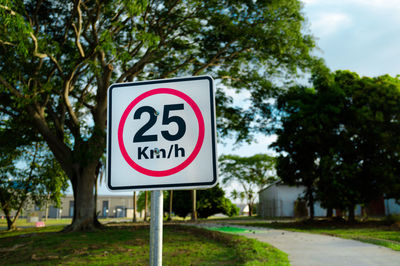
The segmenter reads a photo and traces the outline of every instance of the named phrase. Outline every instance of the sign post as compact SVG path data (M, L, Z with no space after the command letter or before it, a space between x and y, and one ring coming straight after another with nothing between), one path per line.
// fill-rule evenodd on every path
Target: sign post
M162 265L162 246L163 240L162 236L163 230L163 192L159 190L151 191L151 209L150 232L150 266L155 266Z
M112 191L131 190L152 190L150 236L150 265L161 265L162 257L162 238L163 198L162 189L174 190L179 189L203 189L213 187L217 182L217 166L214 81L208 76L191 77L116 84L111 85L108 91L107 162L107 186Z

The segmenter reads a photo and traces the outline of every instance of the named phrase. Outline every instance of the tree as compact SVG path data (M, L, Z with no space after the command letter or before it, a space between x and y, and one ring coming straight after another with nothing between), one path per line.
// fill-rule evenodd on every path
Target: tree
M314 202L316 181L319 173L318 162L320 159L318 151L325 149L322 139L322 134L320 116L321 110L317 108L324 106L319 105L317 97L314 89L300 86L295 86L290 89L279 97L277 102L277 106L281 116L280 118L281 126L276 130L277 140L270 146L275 148L275 150L281 154L277 159L276 169L278 175L285 184L292 185L302 185L306 186L305 197L310 208L310 218L314 219Z
M273 145L281 154L277 160L277 173L283 181L289 184L301 184L306 186L308 195L313 195L309 200L310 208L313 204L313 199L315 195L323 207L330 208L348 209L350 222L354 220L354 209L356 204L367 204L372 200L380 197L385 193L389 195L394 188L389 188L388 184L396 184L397 171L399 163L398 156L399 140L395 137L398 133L398 101L400 94L399 79L386 76L374 78L360 77L356 74L348 71L338 71L334 73L321 69L312 76L314 89L294 87L278 99L278 108L281 112L281 127L277 131L278 139Z
M230 183L236 181L241 185L242 191L240 192L234 191L233 196L238 195L244 195L241 193L244 193L249 209L249 216L251 216L254 208L254 202L256 198L257 188L260 189L267 184L277 180L274 173L275 158L266 154L258 154L248 157L242 157L235 155L224 155L219 158L221 176L223 176L223 184Z
M31 128L24 127L26 121L24 116L20 116L13 118L7 114L0 114L1 119L0 126L0 207L6 216L7 224L9 230L15 229L15 223L21 213L24 206L29 203L34 203L39 206L50 202L58 206L61 204L61 200L62 192L66 190L68 185L65 175L46 146L41 140L39 136L32 131ZM16 213L11 218L12 210Z
M234 216L238 214L239 210L230 200L225 197L225 193L218 184L211 189L201 190L197 190L197 209L198 217L202 218L206 218L215 214L221 213L230 216ZM178 190L173 193L174 200L173 201L173 209L175 214L181 217L185 218L188 214L192 212L191 191L185 190ZM166 213L168 204L167 204L170 200L170 192L164 198L164 209Z
M392 186L398 183L399 154L400 142L398 138L399 118L400 82L399 78L393 78L387 75L374 78L360 77L355 73L347 71L336 71L334 75L334 86L341 88L344 93L344 104L337 129L339 140L336 150L336 156L334 161L338 174L343 178L340 184L347 189L341 198L349 212L349 220L354 221L354 210L356 204L366 204L381 197L385 194L389 195L393 191Z
M232 99L224 94L220 86L217 92L217 127L221 136L229 135L233 131L237 131L237 140L249 138L253 120L261 102L272 95L276 88L273 82L283 76L288 77L295 75L298 69L306 70L314 61L310 53L314 46L313 38L304 33L304 21L299 0L277 1L201 1L197 0L175 1L110 1L76 0L68 3L53 1L0 0L0 110L18 115L25 112L29 114L30 125L41 134L71 182L74 195L74 218L68 230L92 229L96 224L93 190L97 165L105 149L105 135L107 104L106 92L111 83L209 73L216 78L218 83L237 90L247 89L250 93L254 103L252 110L244 111L231 105Z
M173 194L173 198L172 207L174 214L183 218L187 217L187 216L192 210L191 191L187 190L175 190ZM166 207L170 200L171 195L169 192L164 199L164 211L168 211Z
M213 188L205 190L197 190L198 198L197 206L197 211L199 218L207 218L210 216L220 213L224 214L230 217L239 215L239 208L232 203L229 199L225 197L225 191L218 185Z
M39 206L46 205L50 202L60 207L61 202L62 192L66 190L68 186L67 180L62 170L46 148L43 143L36 142L29 146L17 147L18 150L12 154L19 154L10 160L9 156L2 154L1 159L2 169L0 173L0 207L6 216L8 230L13 230L16 228L15 224L24 207L28 204L32 203ZM12 218L12 211L15 211L15 213Z

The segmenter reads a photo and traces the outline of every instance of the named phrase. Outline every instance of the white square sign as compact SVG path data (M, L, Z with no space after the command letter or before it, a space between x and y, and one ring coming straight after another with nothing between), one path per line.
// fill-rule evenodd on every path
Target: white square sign
M107 164L107 182L109 190L144 190L208 188L214 186L217 181L216 137L214 81L209 75L192 77L117 84L112 84L108 90Z

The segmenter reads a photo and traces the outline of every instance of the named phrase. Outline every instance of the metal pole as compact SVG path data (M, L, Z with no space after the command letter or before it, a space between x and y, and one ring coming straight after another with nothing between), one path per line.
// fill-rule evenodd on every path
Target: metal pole
M162 240L163 228L163 194L161 190L151 191L151 205L150 238L150 266L162 266L162 244L163 238Z

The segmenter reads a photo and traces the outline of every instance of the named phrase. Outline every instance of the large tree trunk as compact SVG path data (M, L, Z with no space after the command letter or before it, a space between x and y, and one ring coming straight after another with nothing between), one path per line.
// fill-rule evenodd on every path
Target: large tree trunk
M101 226L97 219L95 211L94 191L93 191L96 178L96 168L104 151L106 137L105 136L105 131L107 116L107 89L110 83L113 66L106 63L104 59L100 56L99 58L104 66L102 74L97 76L97 90L95 107L91 111L94 124L92 135L87 141L82 138L81 124L69 100L69 93L72 89L73 84L70 82L74 76L72 72L69 80L65 79L63 101L64 102L60 102L62 115L54 120L50 119L52 116L47 116L46 107L36 103L28 106L27 111L31 114L34 127L40 132L50 149L72 183L74 198L74 214L72 223L64 229L67 231L90 230ZM67 126L74 137L74 144L72 148L64 142L64 126L65 119L64 112L68 114L70 118ZM54 131L49 125L49 121L56 124Z
M249 211L248 216L251 217L253 213L253 207L251 203L248 203Z
M73 184L74 200L74 216L71 224L64 229L67 231L92 230L101 225L97 220L94 214L95 210L95 201L94 190L95 176L96 164L97 163L80 168L82 171L76 171L76 177L71 180Z

